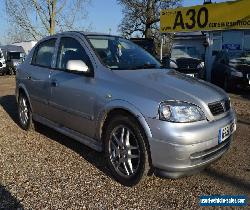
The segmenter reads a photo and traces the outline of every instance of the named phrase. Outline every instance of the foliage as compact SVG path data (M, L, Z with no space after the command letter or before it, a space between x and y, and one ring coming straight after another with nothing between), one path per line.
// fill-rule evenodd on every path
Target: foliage
M73 30L79 27L77 24L79 19L86 18L87 13L85 9L90 0L21 0L5 0L6 11L8 19L11 24L10 31L14 39L20 39L20 37L25 37L25 39L33 39L38 40L44 36L54 34L55 32L67 30ZM15 31L17 33L12 33Z
M119 24L119 29L124 36L128 38L132 36L151 38L158 37L159 35L160 10L164 8L174 8L181 5L182 0L126 0L117 0L119 4L123 6L123 19L120 25Z

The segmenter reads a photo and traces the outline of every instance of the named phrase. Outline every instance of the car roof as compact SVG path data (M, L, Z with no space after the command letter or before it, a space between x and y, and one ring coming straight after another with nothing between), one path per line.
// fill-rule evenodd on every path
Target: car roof
M65 31L67 32L63 32L57 33L53 35L47 36L38 41L38 44L37 42L36 46L40 44L42 42L46 40L56 38L61 35L67 36L72 35L80 35L78 34L85 36L107 36L118 37L122 38L121 36L108 34L96 32L92 32L78 31Z
M77 34L81 34L85 36L97 35L100 36L116 36L118 35L105 34L107 33L94 32L78 31L65 31L67 32L63 32L55 34L54 36L61 35Z
M2 52L2 50L4 50L8 52L16 52L25 53L24 49L22 48L24 47L13 45L2 45L4 46L0 46Z

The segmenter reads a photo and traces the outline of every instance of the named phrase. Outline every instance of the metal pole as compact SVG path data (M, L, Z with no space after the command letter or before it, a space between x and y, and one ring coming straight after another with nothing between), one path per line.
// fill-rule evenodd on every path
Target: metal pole
M160 53L160 60L162 63L163 55L163 45L164 39L164 35L161 36L161 40Z

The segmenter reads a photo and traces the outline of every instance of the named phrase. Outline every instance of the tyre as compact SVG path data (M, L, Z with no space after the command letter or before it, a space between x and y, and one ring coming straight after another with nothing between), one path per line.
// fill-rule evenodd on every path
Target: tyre
M137 184L144 179L147 175L150 169L148 152L146 142L147 141L144 133L140 128L137 122L133 117L122 115L118 115L110 120L106 128L105 139L105 155L107 162L112 174L117 181L126 186L132 186Z
M26 130L26 131L31 130L35 127L34 126L32 118L32 112L30 107L29 102L27 98L24 94L20 94L18 101L18 112L19 122L22 129Z

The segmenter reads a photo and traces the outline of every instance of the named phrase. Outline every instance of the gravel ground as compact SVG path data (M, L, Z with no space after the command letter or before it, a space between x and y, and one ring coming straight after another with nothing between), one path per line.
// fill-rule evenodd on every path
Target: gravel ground
M139 186L132 188L125 187L114 181L105 165L103 154L95 152L85 146L42 125L37 126L36 131L28 132L23 131L18 125L14 92L14 77L0 77L0 193L0 209L114 209L198 209L199 196L219 194L235 195L242 194L250 195L250 101L247 95L231 95L232 100L238 114L239 122L235 138L230 150L218 161L199 174L175 180L161 178L154 176L149 177Z

